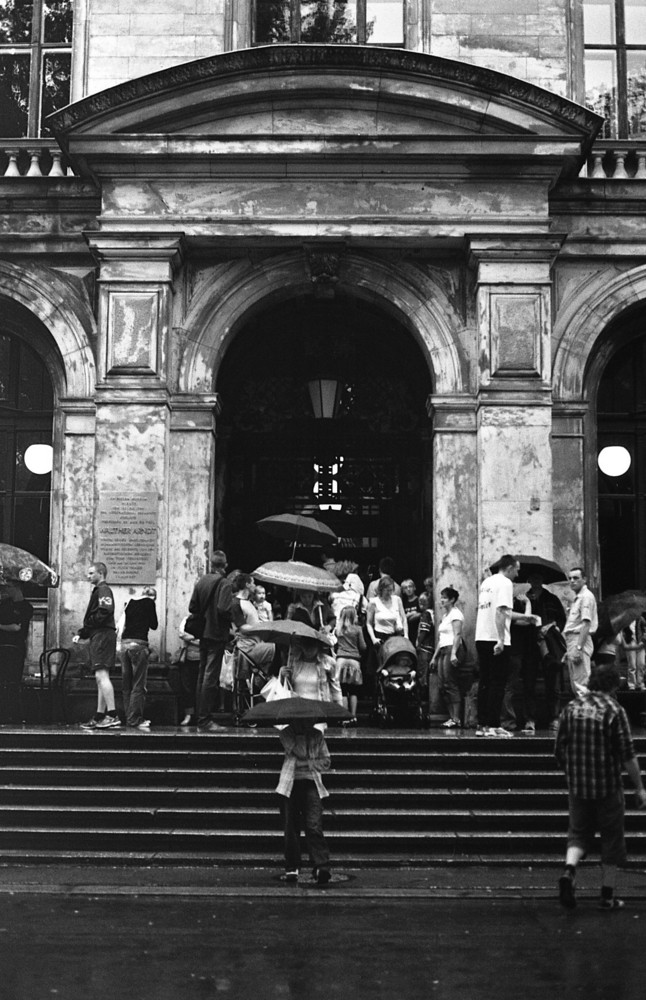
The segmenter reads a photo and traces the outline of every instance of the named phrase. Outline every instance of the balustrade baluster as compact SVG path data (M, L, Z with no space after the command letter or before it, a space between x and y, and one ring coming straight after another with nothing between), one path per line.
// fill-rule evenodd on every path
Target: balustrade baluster
M57 149L50 149L49 151L52 158L52 166L49 172L49 176L60 177L66 176L63 170L61 162L62 156L62 152Z
M17 162L19 150L7 149L4 151L8 158L8 163L4 173L4 177L21 177Z
M29 154L31 158L31 162L26 177L43 177L40 165L40 150L28 150Z
M628 154L628 150L615 150L616 163L612 179L617 180L621 180L628 179L628 174L625 167L625 160Z
M592 173L592 179L606 179L606 174L603 165L604 152L600 153L596 152L593 154L594 158L594 165Z

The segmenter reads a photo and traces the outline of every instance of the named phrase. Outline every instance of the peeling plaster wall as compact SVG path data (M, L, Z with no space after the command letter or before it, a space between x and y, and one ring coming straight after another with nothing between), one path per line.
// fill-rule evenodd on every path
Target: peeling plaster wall
M62 469L61 514L63 537L61 548L60 577L60 620L58 624L60 631L56 644L69 645L73 636L81 626L90 591L86 580L87 568L94 555L94 535L93 514L95 503L94 487L95 483L95 429L94 414L89 412L82 414L67 414L65 419Z
M478 414L479 436L478 462L480 486L478 508L480 545L486 564L505 552L544 554L553 552L552 458L549 435L551 427L551 412L548 407L512 406L482 407Z

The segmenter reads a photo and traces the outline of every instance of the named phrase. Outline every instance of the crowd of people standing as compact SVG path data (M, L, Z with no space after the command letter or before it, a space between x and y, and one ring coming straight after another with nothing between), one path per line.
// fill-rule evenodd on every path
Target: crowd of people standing
M476 737L508 739L516 728L531 736L537 728L537 682L542 673L545 693L543 715L553 728L568 694L585 692L592 664L593 638L598 626L597 605L582 568L574 567L567 576L574 598L568 610L554 593L545 588L540 568L529 572L527 588L515 594L513 587L521 565L513 555L503 555L481 582L474 623L476 660L465 642L466 622L455 587L441 588L437 621L433 610L432 579L425 579L419 595L412 579L395 582L393 560L382 559L377 577L366 585L357 572L346 572L341 590L328 594L296 589L281 603L278 589L271 594L248 573L228 570L225 552L213 552L210 572L198 578L179 632L181 725L209 733L223 729L222 667L233 645L238 655L238 670L277 676L285 666L285 651L267 638L249 635L247 630L282 617L310 626L325 646L326 668L350 713L349 725L357 725L360 702L370 705L385 643L393 637L405 637L416 659L416 680L429 704L439 695L443 701L446 730L474 724ZM93 589L83 623L74 642L88 639L90 660L97 680L97 711L84 728L116 728L122 724L117 712L110 672L120 639L124 721L128 727L150 728L145 712L146 673L149 659L148 633L158 628L154 588L147 587L128 601L120 622L115 621L114 600L103 563L93 563L87 574ZM629 665L628 683L641 687L644 677L644 628L636 622L623 640ZM475 675L477 717L467 717L471 683ZM603 648L595 653L595 662L603 662Z

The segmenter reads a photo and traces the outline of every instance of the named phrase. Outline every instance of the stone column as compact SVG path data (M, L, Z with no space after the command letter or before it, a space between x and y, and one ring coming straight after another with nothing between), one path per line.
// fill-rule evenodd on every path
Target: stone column
M477 306L480 364L477 410L478 531L480 571L504 552L536 554L553 558L553 502L551 424L551 266L562 242L559 238L542 236L475 240L471 244L472 261L477 269Z
M157 586L160 630L150 639L163 657L166 647L165 623L167 606L168 540L171 531L180 541L185 527L181 519L170 520L170 494L183 485L172 483L169 476L170 398L171 391L169 383L171 312L174 276L181 262L181 245L177 234L134 237L119 233L101 233L90 237L90 245L100 264L99 275L94 506L94 557L103 557L108 564L108 582L113 583L118 612L136 584L147 583ZM141 531L147 533L156 549L145 571L146 579L133 580L127 570L117 571L120 563L118 511L134 510L139 503L143 509ZM106 559L108 543L99 529L100 510L108 504L116 511L117 553ZM134 531L130 544L136 541Z
M209 570L209 558L213 545L213 532L215 477L215 421L220 411L219 397L215 393L199 395L181 394L172 396L168 458L169 497L168 502L168 529L166 539L167 553L165 562L167 569L167 648L171 652L179 649L178 626L187 612L189 601L196 578Z
M439 594L442 587L453 586L460 594L460 606L465 615L465 635L472 633L475 620L478 577L476 419L475 398L466 396L430 396L428 402L429 415L433 418L433 499L434 515L433 548L435 613L439 613Z
M95 430L95 401L62 398L60 402L58 418L61 422L62 453L60 460L60 476L56 475L56 489L60 489L60 503L53 502L52 545L58 545L55 562L60 571L60 586L50 593L47 643L49 647L68 646L81 625L89 594L87 579L87 568L93 556L93 520L91 514L94 504Z
M595 485L596 467L585 473L585 443L592 433L596 437L596 429L588 427L588 408L587 401L573 402L555 404L553 426L554 499L554 545L555 559L565 569L584 563L590 587L599 588L599 560L597 526L597 517L590 518L587 526L585 516L585 493L595 495Z

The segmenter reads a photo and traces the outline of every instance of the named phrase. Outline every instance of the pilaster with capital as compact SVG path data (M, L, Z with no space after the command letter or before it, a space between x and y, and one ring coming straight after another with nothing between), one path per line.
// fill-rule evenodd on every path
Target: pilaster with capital
M539 236L471 241L471 259L477 270L477 308L480 364L476 424L478 484L478 535L481 570L504 552L534 553L553 558L553 525L551 355L551 267L563 241L558 237Z
M166 646L165 626L167 605L168 551L167 539L172 530L169 496L172 490L169 459L171 430L169 373L171 313L174 280L182 259L181 242L177 235L132 236L120 233L92 233L88 242L99 264L98 285L99 291L98 316L94 504L94 558L103 558L108 565L108 579L114 587L117 604L127 599L136 584L148 583L157 586L161 629L152 639L163 656ZM115 569L121 562L117 545L111 560L103 550L106 538L99 529L102 513L109 505L126 510L141 503L144 507L147 526L156 519L156 536L145 573L150 579L134 577L130 568Z

